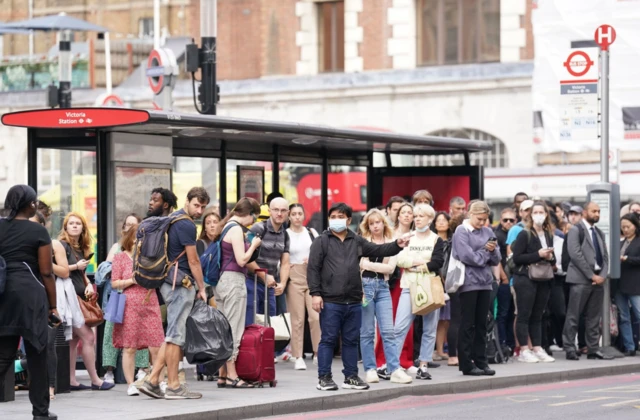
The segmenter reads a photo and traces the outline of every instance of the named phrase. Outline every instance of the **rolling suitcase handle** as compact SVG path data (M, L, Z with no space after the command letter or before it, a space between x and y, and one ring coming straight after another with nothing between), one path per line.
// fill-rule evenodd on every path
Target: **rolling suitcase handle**
M264 319L264 327L269 327L268 322L269 324L268 317L268 294L267 279L266 279L268 271L267 269L255 269L254 288L254 323L257 317L257 295L258 273L263 272L265 276L265 297L264 312L265 310Z

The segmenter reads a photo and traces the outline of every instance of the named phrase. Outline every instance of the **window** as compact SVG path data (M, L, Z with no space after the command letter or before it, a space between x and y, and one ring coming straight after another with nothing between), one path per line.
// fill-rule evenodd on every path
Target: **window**
M139 21L139 38L152 38L154 35L154 22L153 18L141 18Z
M500 0L418 0L417 22L418 30L418 64L424 66L500 61Z
M478 130L456 129L444 129L429 133L429 135L456 138L488 141L492 143L493 147L491 151L485 151L478 153L470 153L470 165L481 165L487 168L501 168L508 167L508 154L506 146L501 140L485 132ZM416 164L420 166L461 166L465 165L464 154L454 154L452 155L444 155L416 156Z
M344 70L344 44L345 40L344 11L344 1L329 1L318 4L319 11L318 15L319 19L319 68L320 72L340 72Z

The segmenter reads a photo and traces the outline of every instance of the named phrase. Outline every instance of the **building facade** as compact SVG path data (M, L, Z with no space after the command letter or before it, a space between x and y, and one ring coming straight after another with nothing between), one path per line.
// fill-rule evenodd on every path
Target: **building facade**
M483 163L489 172L494 168L532 168L536 161L532 132L532 109L531 86L533 63L532 0L218 0L218 71L222 93L217 113L230 116L315 123L343 127L354 127L419 134L437 134L490 140L495 150L472 157L472 163ZM34 16L63 12L111 28L113 42L133 42L153 35L153 2L149 0L87 0L82 2L67 0L34 0ZM26 181L26 137L22 130L0 127L0 197L12 184ZM199 37L199 0L163 0L161 4L161 34L169 40L178 37ZM139 68L115 90L131 106L150 109L152 94ZM0 92L0 112L44 106L44 92L35 90L30 92ZM190 75L182 75L174 90L174 109L184 112L194 112ZM416 157L394 158L394 165L448 165L461 163L458 156L448 158ZM23 35L4 36L4 56L23 54L28 50L28 37ZM99 82L94 89L75 90L74 106L91 105L102 91ZM25 17L22 1L0 0L0 5L9 4L0 20L18 20ZM37 52L44 51L56 42L45 35L36 35ZM98 34L80 34L74 40L81 42L97 38ZM516 190L499 192L506 197L514 194Z

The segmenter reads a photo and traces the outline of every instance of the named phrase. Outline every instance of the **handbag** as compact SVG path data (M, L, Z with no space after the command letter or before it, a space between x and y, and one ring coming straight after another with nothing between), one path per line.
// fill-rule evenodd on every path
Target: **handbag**
M106 308L104 312L104 319L115 324L122 324L126 302L127 296L117 290L113 290L110 295Z
M285 313L278 315L269 317L269 324L274 330L275 335L274 340L277 341L289 341L291 338L291 333L290 328L291 322L290 313ZM264 325L264 314L256 314L254 323Z
M530 280L539 281L548 281L554 278L553 267L547 262L541 261L536 263L528 265L528 276Z
M444 290L440 276L433 276L426 274L419 274L415 282L410 282L410 293L411 297L412 313L417 316L426 315L445 306Z
M103 313L101 309L97 303L97 292L88 297L86 300L77 295L80 308L82 312L85 322L85 324L91 328L101 325L104 321Z
M446 277L445 288L447 293L454 293L464 284L465 276L465 272L466 266L460 261L451 254L450 258L447 272Z

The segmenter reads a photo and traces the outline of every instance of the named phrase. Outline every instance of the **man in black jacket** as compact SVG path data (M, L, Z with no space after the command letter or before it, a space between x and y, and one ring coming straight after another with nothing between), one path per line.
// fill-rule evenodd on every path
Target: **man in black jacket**
M307 277L314 310L320 313L320 321L322 336L318 351L318 366L319 382L316 389L323 390L337 390L338 388L332 378L331 367L334 349L340 335L342 342L342 356L345 379L342 387L346 389L368 389L369 387L358 375L358 347L362 316L362 300L363 294L359 263L361 257L384 257L396 255L408 244L409 235L392 243L377 245L365 240L348 229L352 215L352 209L344 203L338 203L333 205L329 211L329 229L313 242L310 252Z

